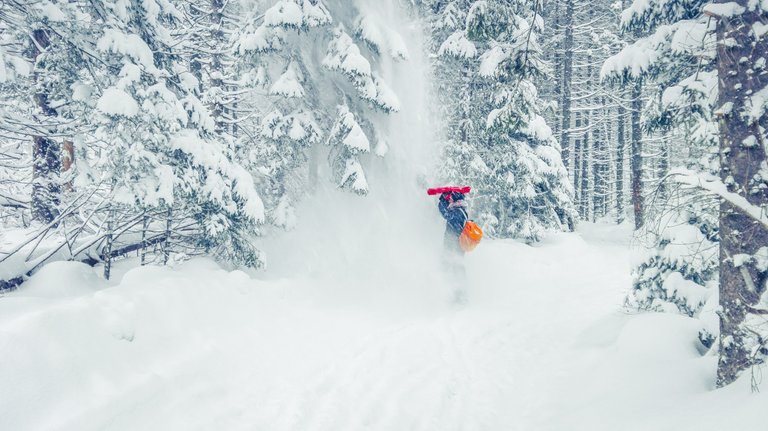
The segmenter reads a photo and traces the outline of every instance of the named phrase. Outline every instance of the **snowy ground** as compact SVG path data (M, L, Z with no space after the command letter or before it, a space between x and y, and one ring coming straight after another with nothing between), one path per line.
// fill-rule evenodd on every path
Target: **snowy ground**
M761 429L767 396L750 394L748 378L726 390L712 391L715 358L700 356L695 342L696 322L681 317L655 314L630 316L618 313L623 291L628 282L626 231L586 225L579 233L558 235L535 248L512 242L487 242L468 258L471 302L462 308L449 305L443 280L436 274L416 274L396 290L371 279L366 287L354 281L331 283L299 277L256 281L242 272L227 272L204 260L175 269L145 267L128 271L119 282L107 287L88 267L69 262L48 265L19 291L0 298L0 430L527 430L684 430Z

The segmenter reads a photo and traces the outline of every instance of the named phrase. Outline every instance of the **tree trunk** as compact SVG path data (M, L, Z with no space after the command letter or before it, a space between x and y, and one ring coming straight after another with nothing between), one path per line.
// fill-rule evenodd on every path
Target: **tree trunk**
M625 107L620 103L618 107L617 138L616 150L615 193L616 222L620 224L624 221L624 171L625 149ZM620 94L624 94L623 90Z
M591 216L591 192L590 194L591 176L590 174L592 161L591 152L591 135L590 130L591 126L588 111L585 123L587 130L584 134L580 152L581 154L581 171L580 176L581 180L580 187L580 197L579 204L581 215L584 220L590 220Z
M62 162L61 173L66 174L70 172L74 166L75 160L74 142L67 140L63 142L61 156L61 164ZM62 185L63 191L68 192L74 191L73 183L72 179L70 175L68 175L67 181Z
M576 164L573 163L570 150L571 106L571 90L573 59L573 21L574 7L573 0L565 0L565 14L563 18L563 25L565 28L565 34L563 42L563 57L562 82L560 103L561 105L561 116L560 139L562 150L562 159L568 172L575 177Z
M669 172L669 158L670 154L669 149L669 137L667 133L664 133L661 138L660 157L658 167L658 178L663 179L659 184L659 188L658 192L660 197L666 201L669 192L667 183L664 179Z
M631 190L635 222L635 230L640 229L644 223L644 208L642 182L643 168L643 148L641 124L642 94L642 81L638 79L634 84L632 89L631 114L631 126L632 130L631 143Z
M756 111L750 100L751 96L765 91L768 81L768 73L754 70L754 65L768 50L768 38L754 39L753 24L767 19L758 12L747 11L730 17L717 17L717 50L719 82L719 117L721 178L730 192L735 193L744 198L752 205L765 209L768 204L767 179L761 176L761 165L766 163L766 140L765 131L768 126L768 116L764 109L758 110L756 118L748 113ZM722 387L735 381L743 371L761 362L767 354L765 332L759 333L759 328L750 324L751 317L764 324L766 316L754 316L768 311L756 309L766 288L767 273L752 256L762 247L768 246L768 230L759 222L725 200L721 200L720 211L720 353L717 376L717 386ZM741 7L748 8L748 0L736 0Z
M554 0L553 6L549 7L545 4L542 9L544 11L551 10L550 15L544 18L547 23L552 19L553 27L553 35L556 41L553 45L553 51L554 51L552 63L555 68L555 80L552 97L553 100L562 101L562 87L564 80L564 73L556 73L562 71L561 66L563 63L563 41L558 39L559 33L562 29L561 18L561 0ZM561 121L558 121L556 114L551 123L554 136L561 136L562 126ZM562 158L566 167L568 166L564 158Z
M49 223L55 219L58 213L57 209L61 187L59 183L59 176L61 169L61 160L59 144L48 136L39 135L33 137L33 164L32 203L32 214L35 219L44 223ZM35 64L35 72L34 76L36 88L35 100L40 113L45 117L54 117L59 114L49 105L48 94L42 70L45 59L41 57L50 46L50 40L47 32L40 28L32 32L32 59Z
M610 133L609 122L605 120L608 113L606 109L600 109L602 125L596 128L593 135L593 158L594 162L593 173L593 198L592 202L593 210L593 219L594 221L605 216L607 207L606 204L608 194L607 175L608 155L606 150L607 146L607 142L610 138ZM600 99L601 106L605 106L605 96Z
M574 204L581 215L580 201L582 197L581 194L581 179L583 155L581 139L574 139L574 143L573 160L574 158L573 176ZM579 123L577 119L576 123L578 127Z
M163 264L166 265L168 264L170 257L170 243L172 228L172 209L168 207L166 215L166 226L162 250L163 256Z
M599 148L601 157L600 162L599 191L600 217L606 217L609 213L610 209L609 205L610 197L610 168L613 161L609 149L613 140L613 131L611 117L611 109L607 107L607 101L605 96L601 98L602 113L601 120L603 123L603 127L601 143Z
M105 246L102 255L105 256L104 262L103 275L105 280L109 280L111 276L112 262L112 251L114 243L114 211L111 209L108 210L107 233L105 237Z
M226 131L226 125L223 120L224 108L224 86L223 77L222 56L218 49L224 46L223 13L224 0L211 0L211 20L212 36L216 42L214 45L214 52L212 56L210 69L211 79L211 87L214 97L212 109L212 115L215 122L216 132L219 133Z
M146 260L147 238L147 232L149 228L150 219L145 210L145 214L143 217L141 237L140 263L141 266L144 266L146 264Z
M192 75L197 79L197 83L198 83L195 95L201 96L204 90L203 71L203 64L201 59L200 50L194 50L191 56L190 67ZM198 21L205 12L199 8L192 1L189 6L189 13L193 21ZM192 39L193 43L201 45L203 42L199 39L205 36L198 34L194 34Z

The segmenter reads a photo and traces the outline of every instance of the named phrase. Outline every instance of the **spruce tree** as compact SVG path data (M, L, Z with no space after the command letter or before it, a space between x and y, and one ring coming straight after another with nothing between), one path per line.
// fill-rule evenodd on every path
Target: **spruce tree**
M246 11L242 29L235 37L235 54L247 91L260 101L241 108L257 119L253 136L240 136L243 157L250 160L250 167L264 192L269 220L279 227L290 227L295 217L294 206L318 180L324 170L322 154L326 154L330 181L340 188L362 195L368 194L369 186L365 171L372 155L385 156L386 140L380 115L398 111L400 102L377 70L378 57L389 56L398 62L407 58L407 50L401 37L376 16L363 14L340 1L281 0L267 8L256 7Z
M541 114L544 104L534 83L548 73L538 40L543 24L538 3L531 10L530 5L481 1L467 2L433 3L435 37L444 37L437 54L451 59L444 64L458 69L464 88L450 104L457 132L450 133L446 147L442 175L445 180L471 183L479 191L473 202L474 208L489 234L502 237L514 237L536 242L548 231L572 228L574 215L571 204L571 192L557 140Z
M635 279L626 303L633 308L673 311L709 320L714 307L706 307L706 316L699 316L707 300L716 299L713 288L717 283L717 248L718 240L717 207L710 198L699 189L678 184L674 173L685 169L710 177L717 172L716 148L717 134L714 119L717 99L713 23L703 12L703 2L696 0L636 2L622 12L622 27L637 36L637 40L606 61L602 70L603 77L613 82L626 82L633 87L633 116L643 115L648 144L658 143L660 181L648 205L641 209L640 215L645 219L636 235L642 248L634 271ZM637 97L644 82L649 102L644 107ZM639 128L632 126L633 142L643 142ZM633 193L644 193L637 183L639 177L634 175ZM633 169L639 169L643 159L635 158ZM704 334L701 339L711 341L713 334ZM709 328L707 332L717 333L717 328Z

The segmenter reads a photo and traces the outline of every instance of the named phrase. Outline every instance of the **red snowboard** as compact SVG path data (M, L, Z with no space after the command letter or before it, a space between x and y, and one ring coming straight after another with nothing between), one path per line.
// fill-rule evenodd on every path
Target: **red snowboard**
M430 188L426 191L428 195L434 195L441 194L449 192L458 192L464 194L470 193L471 187L469 186L458 187L456 186L445 186L447 187Z

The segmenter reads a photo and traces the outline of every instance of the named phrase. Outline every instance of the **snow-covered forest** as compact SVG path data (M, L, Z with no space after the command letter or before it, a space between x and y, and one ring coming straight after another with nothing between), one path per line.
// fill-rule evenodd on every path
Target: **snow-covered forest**
M2 0L0 7L0 350L0 429L17 430L361 430L764 430L768 349L768 0ZM465 247L467 216L483 229L483 238L473 251ZM471 186L470 192L441 191L430 197L428 187ZM452 216L463 216L454 236Z

